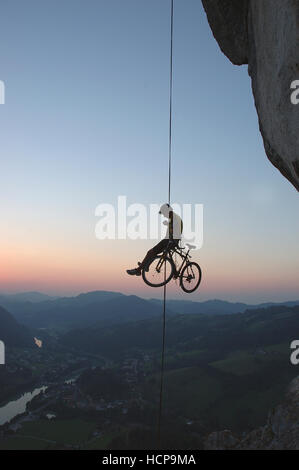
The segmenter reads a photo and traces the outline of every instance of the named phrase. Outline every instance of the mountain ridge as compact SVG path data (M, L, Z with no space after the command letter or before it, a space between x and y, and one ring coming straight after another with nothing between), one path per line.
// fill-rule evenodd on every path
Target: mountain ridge
M38 302L22 301L20 296L0 296L0 304L13 314L18 322L30 327L38 328L65 327L63 328L83 327L102 322L103 324L132 321L158 315L161 311L163 301L159 299L145 299L136 295L129 295L118 292L99 290L79 294L74 296L49 299ZM270 306L293 306L298 305L299 301L289 301L281 303L266 302L261 304L252 305L240 302L232 302L216 299L200 302L196 301L169 299L167 303L167 313L172 314L197 314L220 315L243 313L248 309L266 308Z

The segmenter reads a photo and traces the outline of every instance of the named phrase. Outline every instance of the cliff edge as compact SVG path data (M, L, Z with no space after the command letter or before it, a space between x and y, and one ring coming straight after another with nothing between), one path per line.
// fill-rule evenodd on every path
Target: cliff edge
M295 80L299 80L299 0L229 0L202 0L212 32L222 51L235 65L248 64L248 72L252 80L252 87L266 154L272 163L293 185L299 192L299 105L292 104L291 99L292 90L291 85Z
M226 430L212 433L205 439L205 449L223 450L227 449L244 450L254 450L258 449L271 450L299 450L299 376L293 380L288 388L284 402L270 411L266 425L248 433L245 437L239 438L233 435L232 431Z

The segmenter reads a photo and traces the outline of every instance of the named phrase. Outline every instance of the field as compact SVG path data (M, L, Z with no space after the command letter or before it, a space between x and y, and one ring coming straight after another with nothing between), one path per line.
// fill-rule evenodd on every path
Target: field
M0 450L43 450L47 448L48 448L49 444L47 442L33 438L23 437L11 437L1 441L0 442Z
M40 420L32 422L28 422L23 425L17 436L13 436L0 441L0 450L18 449L21 450L40 450L65 446L79 446L83 449L104 449L108 448L111 441L117 433L111 431L104 435L92 437L95 430L95 424L78 419L70 420Z
M199 350L183 353L168 354L164 379L164 390L165 410L176 409L177 415L183 421L190 420L199 422L203 420L213 429L221 429L228 428L240 433L244 429L249 430L258 427L266 421L269 410L280 402L285 390L286 385L297 373L290 365L289 357L290 351L288 343L280 343L259 348L247 350L237 350L227 354L225 358L202 365L201 359L205 351ZM160 377L158 372L147 378L145 394L155 396L158 400ZM190 367L181 366L186 363L185 358L190 363L197 364ZM280 371L279 376L276 371Z

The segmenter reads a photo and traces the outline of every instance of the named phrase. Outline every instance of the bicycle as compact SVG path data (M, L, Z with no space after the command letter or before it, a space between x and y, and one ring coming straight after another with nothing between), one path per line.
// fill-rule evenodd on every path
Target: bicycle
M192 293L197 289L201 282L202 274L200 266L194 262L190 262L191 255L188 253L196 247L187 243L188 251L184 253L184 248L170 241L168 245L161 255L157 255L142 271L142 278L146 284L152 287L160 287L166 285L172 278L176 279L180 278L180 287L187 293ZM179 255L182 261L181 265L177 268L176 263L173 258L175 254Z

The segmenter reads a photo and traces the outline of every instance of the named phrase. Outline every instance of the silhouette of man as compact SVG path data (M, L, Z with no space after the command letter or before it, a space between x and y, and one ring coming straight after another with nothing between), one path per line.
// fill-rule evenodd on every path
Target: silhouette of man
M163 222L163 224L168 226L167 232L165 238L161 240L158 244L148 251L145 257L141 263L138 263L138 268L132 269L126 271L129 275L133 275L140 276L143 269L147 267L151 262L159 253L163 252L168 245L170 241L175 245L177 245L181 238L183 227L183 223L181 218L175 213L170 205L166 203L161 206L159 213L168 219Z

